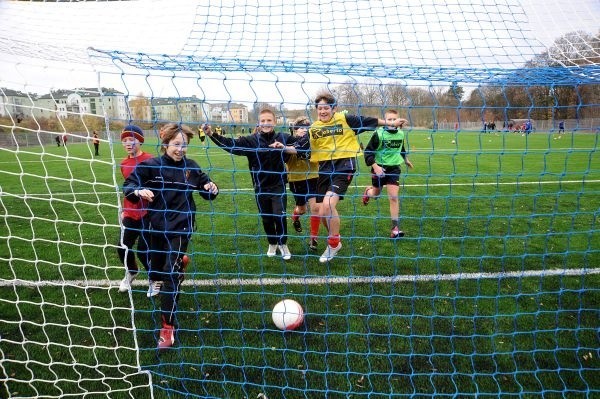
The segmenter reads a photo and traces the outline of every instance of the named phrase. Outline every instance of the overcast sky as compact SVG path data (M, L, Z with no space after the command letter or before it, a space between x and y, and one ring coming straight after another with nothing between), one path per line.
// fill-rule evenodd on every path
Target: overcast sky
M188 96L194 94L215 100L233 98L239 102L304 102L320 84L347 78L290 74L262 74L230 73L224 83L222 73L163 72L141 68L121 70L124 66L99 57L90 47L104 50L153 54L160 64L164 59L157 55L189 55L205 61L207 56L220 60L240 59L249 62L296 62L356 64L378 63L411 67L436 66L463 68L506 68L517 67L552 44L554 40L566 33L581 30L595 35L600 27L600 0L403 0L361 0L338 2L325 2L318 0L275 0L260 2L245 0L206 0L199 2L176 0L143 0L128 2L39 3L0 1L0 86L43 94L51 89L105 86L135 94L140 92L155 96Z

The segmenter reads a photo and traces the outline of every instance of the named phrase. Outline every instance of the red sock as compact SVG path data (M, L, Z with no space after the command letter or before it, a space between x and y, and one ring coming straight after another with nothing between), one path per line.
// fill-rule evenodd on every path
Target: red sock
M294 211L292 217L292 221L297 221L299 219L300 215L301 214L299 214Z
M336 248L339 244L341 240L341 238L339 234L335 235L328 238L328 243L332 248Z
M315 215L311 215L310 218L310 226L311 238L315 238L318 237L319 233L320 221L320 217Z
M163 314L162 319L162 327L165 328L173 328L173 325L168 323L168 322L164 316Z

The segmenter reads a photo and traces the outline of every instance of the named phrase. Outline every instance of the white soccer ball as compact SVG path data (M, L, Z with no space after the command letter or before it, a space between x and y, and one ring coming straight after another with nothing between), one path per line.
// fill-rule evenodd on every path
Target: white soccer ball
M304 312L302 306L294 300L286 299L277 303L274 307L272 313L272 319L276 327L285 331L293 330L299 327L304 322Z

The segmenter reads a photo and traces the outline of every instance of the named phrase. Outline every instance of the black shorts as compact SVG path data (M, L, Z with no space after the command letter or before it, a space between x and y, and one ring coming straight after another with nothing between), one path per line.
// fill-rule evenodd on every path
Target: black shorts
M344 171L325 173L319 173L316 201L318 203L322 203L324 197L327 192L332 192L338 195L341 201L344 197L344 195L347 191L354 176L355 172L354 170L347 170L349 171Z
M289 186L290 190L293 194L296 206L305 206L309 198L315 198L317 195L317 188L318 178L310 178L312 179L289 182Z
M399 186L399 182L401 171L400 166L381 166L384 170L385 174L382 176L378 176L372 172L372 187L380 188L386 185L394 185Z

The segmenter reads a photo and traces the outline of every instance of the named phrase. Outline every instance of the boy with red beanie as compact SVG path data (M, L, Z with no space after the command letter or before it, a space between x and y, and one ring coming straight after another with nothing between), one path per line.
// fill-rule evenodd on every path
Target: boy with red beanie
M145 216L147 212L144 201L133 202L126 197L124 197L121 218L122 233L119 242L119 246L117 250L120 259L126 268L125 276L121 282L119 288L119 292L128 292L131 288L131 283L136 277L139 269L134 254L133 248L137 240L137 257L142 264L145 270L149 272L148 257L148 243L146 237L142 236L143 222ZM143 161L154 157L142 151L141 147L144 142L144 133L142 129L135 125L126 125L121 133L121 142L127 154L126 158L122 160L120 167L123 178L127 179L136 166ZM152 282L150 282L150 288L148 296L152 295Z

